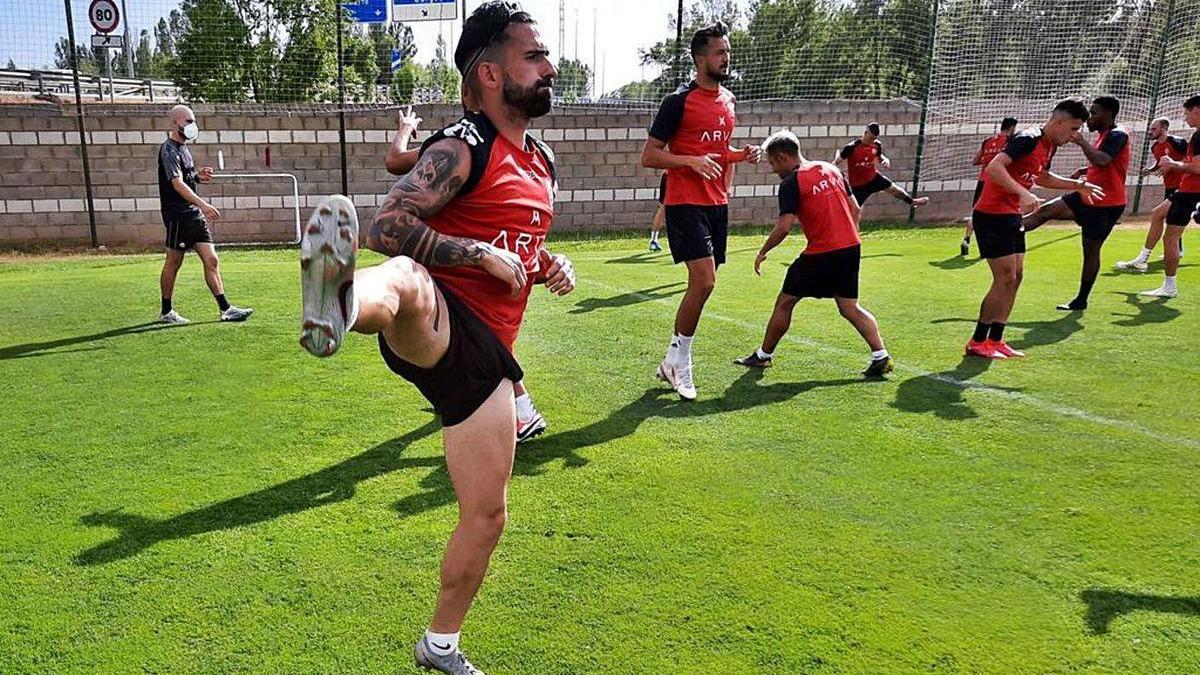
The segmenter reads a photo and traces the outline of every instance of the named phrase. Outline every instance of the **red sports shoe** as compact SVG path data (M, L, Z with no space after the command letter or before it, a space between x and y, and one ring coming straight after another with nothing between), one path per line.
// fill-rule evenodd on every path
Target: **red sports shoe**
M994 349L993 344L989 341L978 342L972 339L966 344L965 351L967 355L990 359L1003 359L1008 357Z
M1020 358L1026 356L1023 352L1015 350L1006 344L1003 340L997 341L989 340L986 344L995 352L1000 354L1007 358Z

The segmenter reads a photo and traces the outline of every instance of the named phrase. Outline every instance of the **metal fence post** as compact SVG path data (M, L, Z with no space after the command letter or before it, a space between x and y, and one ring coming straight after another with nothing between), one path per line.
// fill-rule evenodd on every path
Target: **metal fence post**
M78 53L76 47L71 6L71 0L64 0L70 52L70 59L75 93L76 115L83 169L91 242L93 249L99 245L96 223L88 147L81 96L78 68Z
M1166 48L1175 4L1175 0L1168 0L1167 10L1162 32L1161 33L1154 78L1147 118L1147 126L1145 131L1139 167L1146 165L1147 155L1150 149L1149 128L1157 113L1157 106L1162 84L1162 77ZM1139 170L1132 210L1133 215L1139 214L1140 203L1145 177Z
M674 86L682 85L685 75L684 74L686 70L683 65L682 44L682 29L684 5L683 0L679 0L677 11L677 30L675 46L675 69Z
M927 52L928 66L926 72L926 80L922 103L917 144L912 183L912 194L918 194L926 137L927 116L934 72L934 57L938 19L940 10L940 0L934 0L932 16L927 44ZM915 208L910 206L908 223L915 223Z
M349 198L348 181L345 109L345 88L343 42L343 15L345 11L341 4L336 4L337 16L337 58L339 105L338 113L339 121L339 139L341 166L341 179L342 193Z

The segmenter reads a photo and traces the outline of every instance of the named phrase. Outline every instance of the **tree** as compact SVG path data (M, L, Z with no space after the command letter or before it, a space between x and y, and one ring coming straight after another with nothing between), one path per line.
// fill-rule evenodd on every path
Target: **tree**
M577 60L569 60L562 56L557 65L558 75L554 84L555 93L567 102L576 102L588 95L592 73L590 67Z

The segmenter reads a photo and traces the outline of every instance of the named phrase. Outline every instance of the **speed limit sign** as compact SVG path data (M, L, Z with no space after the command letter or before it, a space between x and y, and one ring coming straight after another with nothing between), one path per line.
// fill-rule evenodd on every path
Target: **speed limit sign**
M91 24L98 33L106 34L111 32L116 29L120 19L120 15L114 0L92 0L88 13Z

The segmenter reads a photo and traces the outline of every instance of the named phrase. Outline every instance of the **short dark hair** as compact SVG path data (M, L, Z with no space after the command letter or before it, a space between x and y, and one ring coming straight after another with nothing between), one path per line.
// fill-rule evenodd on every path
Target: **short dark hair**
M879 124L875 122L872 122L866 125L866 130L870 132L872 135L877 136L881 135L881 129Z
M764 149L767 154L781 154L793 157L799 157L799 142L796 136L790 131L784 130L775 133L768 137L764 143Z
M1118 98L1111 96L1101 96L1094 99L1093 104L1109 112L1115 117L1119 112L1120 104Z
M1190 109L1200 107L1200 95L1196 95L1187 99L1184 103L1184 109Z
M722 21L717 21L716 23L698 30L693 34L690 45L690 52L692 56L699 55L707 46L710 38L718 38L728 36L729 32L728 26Z
M1005 117L1001 122L1000 127L1001 131L1003 131L1017 127L1018 121L1015 117Z
M479 6L465 21L459 41L454 53L454 61L457 68L466 80L470 78L469 70L480 61L488 48L495 44L502 45L505 40L506 28L512 23L527 24L536 23L530 14L522 10L516 2L493 0Z
M1063 112L1076 119L1086 121L1090 115L1087 108L1081 100L1077 99L1066 99L1059 102L1053 109L1053 113Z

